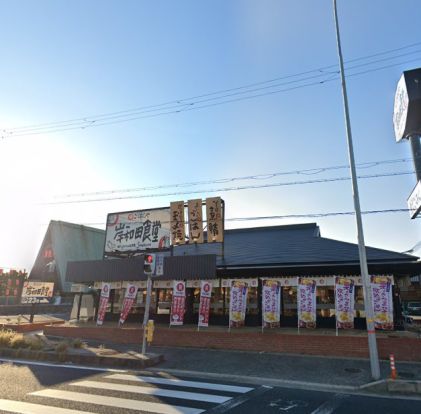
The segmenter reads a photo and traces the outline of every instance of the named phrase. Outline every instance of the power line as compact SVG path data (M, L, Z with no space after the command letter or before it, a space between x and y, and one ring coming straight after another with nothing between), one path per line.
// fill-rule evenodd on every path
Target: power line
M355 211L346 211L342 212L313 213L296 214L282 215L260 216L244 217L238 217L226 218L225 221L230 222L240 222L255 221L266 220L289 219L294 218L298 219L307 218L323 218L343 216L351 216L355 215ZM390 214L395 213L407 213L411 210L402 208L395 209L386 209L370 210L362 211L362 215ZM106 225L106 222L89 222L87 223L81 223L81 225L91 226L96 225ZM169 224L169 222L162 221L161 224ZM184 223L188 225L188 220ZM206 223L206 220L203 220L203 223Z
M51 205L74 204L86 203L104 201L149 198L154 198L170 196L193 194L238 191L243 190L254 189L269 188L285 186L303 185L308 184L329 183L333 182L346 181L350 180L350 177L336 177L334 178L330 178L309 180L295 181L255 185L248 185L233 187L229 187L213 189L206 189L175 192L160 193L137 195L129 196L109 197L85 199L40 203L43 205ZM413 171L402 171L404 172L384 173L380 174L364 175L358 176L359 179L366 179L399 176L413 174Z
M220 184L238 181L253 180L266 180L281 176L290 175L316 175L324 172L342 169L348 169L350 165L335 165L337 166L317 167L308 169L294 170L279 172L224 178L218 179L207 180L168 184L122 189L77 193L57 195L55 198L67 198L93 196L137 192L155 190L169 188L181 188L199 185ZM397 159L382 160L376 161L371 161L357 164L359 169L366 169L375 167L381 165L401 163L408 162L412 162L413 158L399 158Z
M324 67L315 69L297 74L280 77L265 81L238 87L182 99L171 101L161 104L151 105L124 111L113 112L92 117L76 118L72 120L54 122L7 129L3 129L3 138L10 136L36 135L42 133L49 133L88 128L107 125L134 120L179 113L195 109L200 109L233 102L246 99L250 99L275 93L279 93L332 81L337 79L335 71L335 77L325 78L320 81L308 83L294 87L272 91L265 93L227 100L226 98L243 94L248 94L262 90L305 81L326 76L323 71L337 65L331 65ZM357 67L368 66L383 61L421 52L421 50L416 50L407 53L391 56L377 60L349 67L348 69L352 69ZM360 58L354 59L348 62L361 60L387 54L399 50L410 48L420 44L420 42ZM250 89L252 87L265 84L272 83L276 81L300 76L316 72L323 72L312 76L290 81L267 86ZM409 62L399 62L394 64L349 75L349 76L355 76L375 71ZM196 106L199 104L216 100L221 101L221 99L225 99L224 101L211 104ZM158 113L141 116L143 114L156 111L160 111ZM221 92L226 94L221 96Z
M322 72L328 69L334 68L338 68L338 64L333 64L306 71L301 72L294 74L281 76L267 80L227 89L220 90L213 92L194 96L187 98L173 100L158 104L143 106L126 110L117 111L79 118L75 118L62 121L34 124L21 127L11 128L7 129L7 131L16 131L31 128L43 127L51 125L55 125L73 123L77 121L84 122L90 122L89 120L96 118L102 118L120 114L130 113L145 109L150 109L175 104L179 104L185 101L189 101L210 96L257 86L283 80L305 75L316 72ZM416 42L411 44L373 54L367 55L361 57L348 60L346 63L354 62L369 59L374 57L381 56L421 45L421 42ZM385 59L392 59L403 55L396 55ZM419 52L414 50L413 52L409 52L409 54ZM369 62L366 64L371 64L375 62Z

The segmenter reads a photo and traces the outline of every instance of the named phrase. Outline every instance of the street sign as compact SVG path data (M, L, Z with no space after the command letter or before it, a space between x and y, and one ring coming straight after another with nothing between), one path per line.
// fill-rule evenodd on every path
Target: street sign
M164 255L160 254L156 254L155 261L155 271L154 275L157 276L162 276L164 273Z
M417 217L421 209L421 181L418 181L418 182L407 201L408 207L410 211L411 219L413 219Z
M407 139L413 136L417 136L421 135L421 116L420 112L421 106L421 89L420 85L421 81L421 68L412 70L403 72L403 73L397 85L395 96L393 120L396 140L398 142L403 139Z

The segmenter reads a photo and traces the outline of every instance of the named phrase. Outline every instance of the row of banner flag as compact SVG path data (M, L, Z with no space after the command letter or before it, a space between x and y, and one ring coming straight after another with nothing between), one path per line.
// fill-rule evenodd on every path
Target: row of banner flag
M377 329L393 330L393 322L392 278L387 276L371 276L371 288L375 325ZM354 329L354 296L355 286L353 280L343 277L335 277L335 305L336 325L338 329ZM298 277L297 286L297 302L298 328L316 328L316 289L317 285L314 279ZM280 326L281 304L281 285L279 280L263 279L262 288L262 328L275 328ZM244 326L247 306L248 286L246 281L231 281L229 314L229 328ZM174 281L170 318L170 325L183 325L184 321L186 298L186 283L182 281ZM200 292L200 301L198 315L198 327L208 327L211 304L212 281L201 281ZM135 301L138 289L135 284L128 284L123 302L119 322L119 326L124 323ZM110 283L103 283L98 310L97 325L103 325L111 288Z

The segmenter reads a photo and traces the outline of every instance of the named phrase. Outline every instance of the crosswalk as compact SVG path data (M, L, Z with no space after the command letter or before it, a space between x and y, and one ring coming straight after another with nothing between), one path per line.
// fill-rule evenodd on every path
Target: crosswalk
M218 383L204 382L150 375L146 376L129 374L106 374L106 375L87 380L74 381L54 388L47 388L27 393L22 401L16 400L0 399L0 413L39 414L83 414L106 413L125 413L129 410L138 413L177 414L197 414L204 413L210 409L229 402L235 398L252 391L254 388L249 387Z

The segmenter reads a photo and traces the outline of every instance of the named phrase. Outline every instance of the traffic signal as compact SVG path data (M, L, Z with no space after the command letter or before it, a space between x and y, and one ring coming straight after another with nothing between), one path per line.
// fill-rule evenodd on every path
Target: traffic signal
M155 269L155 262L156 264L155 258L155 254L145 254L144 257L144 272L147 273L154 273Z

